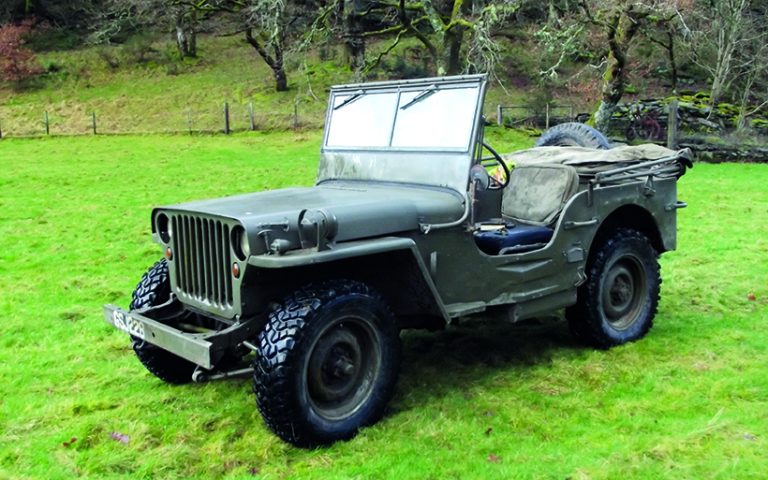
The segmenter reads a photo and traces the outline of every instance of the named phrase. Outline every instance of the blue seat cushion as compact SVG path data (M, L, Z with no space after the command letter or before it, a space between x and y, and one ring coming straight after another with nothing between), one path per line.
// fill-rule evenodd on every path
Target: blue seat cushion
M552 237L553 233L552 229L546 227L516 224L497 230L475 232L474 237L478 248L488 255L495 255L511 253L518 253L533 250L542 247L548 243Z

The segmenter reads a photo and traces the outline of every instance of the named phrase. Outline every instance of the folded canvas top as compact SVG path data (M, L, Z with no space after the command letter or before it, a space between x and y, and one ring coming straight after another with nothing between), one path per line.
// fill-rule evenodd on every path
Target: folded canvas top
M504 156L504 160L517 166L539 164L559 164L572 166L581 174L592 174L649 161L667 158L671 160L681 159L690 166L691 153L689 149L684 149L677 151L653 144L644 144L635 146L622 146L606 150L581 147L569 147L555 146L537 147L508 154Z

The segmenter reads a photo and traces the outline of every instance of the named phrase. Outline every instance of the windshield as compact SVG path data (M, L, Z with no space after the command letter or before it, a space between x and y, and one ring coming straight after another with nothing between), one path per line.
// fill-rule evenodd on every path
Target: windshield
M480 91L479 84L433 86L406 89L362 91L336 93L332 100L326 137L325 146L332 149L384 149L469 151Z

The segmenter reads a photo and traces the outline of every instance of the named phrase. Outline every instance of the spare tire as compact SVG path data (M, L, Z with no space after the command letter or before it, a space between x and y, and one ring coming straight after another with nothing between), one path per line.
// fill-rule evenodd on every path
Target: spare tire
M535 144L535 146L576 146L599 149L610 149L610 143L606 137L599 131L585 124L574 122L570 122L556 125L545 131Z

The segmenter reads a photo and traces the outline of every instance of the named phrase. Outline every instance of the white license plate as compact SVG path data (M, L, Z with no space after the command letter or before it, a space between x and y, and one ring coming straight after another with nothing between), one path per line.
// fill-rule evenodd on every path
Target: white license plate
M133 318L129 315L115 309L112 314L112 319L114 326L128 333L133 336L143 339L145 338L144 325L140 321Z

